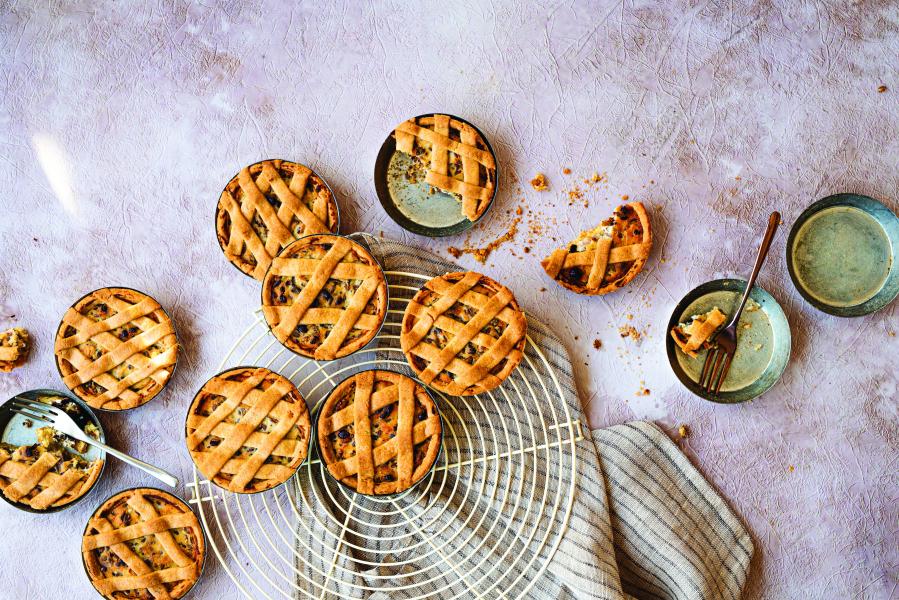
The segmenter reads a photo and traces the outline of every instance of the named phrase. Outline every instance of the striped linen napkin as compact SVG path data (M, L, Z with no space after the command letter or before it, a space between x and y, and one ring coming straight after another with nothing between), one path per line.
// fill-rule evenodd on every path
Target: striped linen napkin
M459 597L566 599L602 599L657 598L683 600L741 598L754 546L747 531L718 494L658 426L648 422L635 422L585 433L576 444L577 461L573 507L566 526L564 512L559 510L552 523L523 511L515 516L524 522L533 521L536 537L564 532L546 570L522 568L521 557L531 550L516 539L511 547L505 547L482 520L474 526L460 520L467 513L454 496L427 497L418 504L437 501L439 518L428 526L434 532L445 526L468 534L454 537L440 553L444 556L473 556L476 564L464 566L465 576L461 580L431 578L423 585L409 566L395 573L383 567L370 567L378 558L390 563L390 542L385 540L379 555L354 550L336 556L326 537L301 528L296 533L304 539L296 544L297 597L307 597L311 591L329 590L323 597L386 599L433 597L438 598ZM431 253L390 240L355 233L381 262L384 270L436 275L462 269ZM568 353L558 338L530 315L527 330L533 342L540 347L560 384L569 414L582 417ZM514 458L510 460L512 486L521 477L533 479L538 489L553 490L568 483L562 479L563 465ZM322 581L321 572L353 574L345 585ZM422 570L447 568L433 552L418 565ZM357 531L378 538L378 523L357 526ZM518 368L544 369L541 365L523 363ZM506 518L498 513L485 522ZM497 586L497 577L511 582ZM395 557L400 557L405 549L397 547ZM418 505L403 510L418 511Z

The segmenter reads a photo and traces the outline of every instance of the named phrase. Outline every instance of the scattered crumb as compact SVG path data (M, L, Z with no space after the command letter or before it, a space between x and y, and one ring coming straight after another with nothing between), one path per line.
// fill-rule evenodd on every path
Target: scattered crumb
M531 250L530 247L525 246L523 249L524 253L530 253Z
M578 340L579 338L579 336L574 336L574 340Z
M885 85L881 85L877 88L877 92L879 93L883 93L887 91L888 91L888 87Z
M753 348L756 352L760 351L763 347L763 344L759 343L760 344L755 344Z
M29 428L31 428L33 425L33 421L30 419L24 419L23 422L24 427Z
M890 337L894 337L896 336L896 332L894 330L891 330L887 332Z
M634 395L638 396L646 396L650 395L650 390L641 384L641 387L639 391Z
M636 341L640 340L641 336L640 332L632 325L629 324L624 326L619 327L619 335L623 338L629 337Z
M747 312L754 312L760 309L762 306L751 298L749 298L746 303L745 310Z
M602 342L600 339L596 339L593 341L593 345L594 349L599 350L602 346Z
M628 201L629 199L629 195L626 194L621 196L622 201Z
M790 472L794 472L794 470L795 470L793 465L789 465L788 470Z
M459 248L452 246L451 246L447 248L447 252L455 258L457 258L457 259L461 257L463 253Z
M545 287L541 287L539 291L542 292L544 292L548 289Z
M466 247L462 248L452 247L447 247L447 252L457 259L464 254L470 254L479 262L483 264L492 252L505 243L512 240L515 236L518 230L518 224L521 220L520 216L513 219L506 232L483 247L482 248Z
M752 326L751 322L746 322L742 324L742 328L745 329L750 329Z
M536 191L545 191L549 189L548 183L546 177L543 173L537 173L535 177L530 181L532 188Z
M632 320L633 318L633 314L629 313L626 316L626 317L628 320Z
M683 424L679 426L678 431L680 438L685 439L690 437L690 431L687 425Z
M570 168L566 167L567 168L563 168L562 172L566 175L570 175L572 172Z

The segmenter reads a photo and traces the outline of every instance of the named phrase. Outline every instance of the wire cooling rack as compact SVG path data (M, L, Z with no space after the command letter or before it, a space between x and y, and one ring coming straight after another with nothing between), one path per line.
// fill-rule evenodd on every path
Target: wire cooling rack
M244 598L366 598L379 591L391 598L523 598L543 575L565 532L573 504L577 466L576 443L583 438L582 423L572 416L544 350L529 336L523 362L500 388L471 398L449 397L432 390L441 408L444 430L443 447L435 467L425 479L405 493L384 499L361 496L331 481L312 447L309 459L285 485L259 494L238 494L222 490L203 478L196 468L187 489L207 532L208 546ZM373 367L410 373L399 345L399 329L406 303L429 277L414 273L387 271L391 302L384 326L371 346L345 359L319 363L290 353L271 336L260 310L223 359L218 370L241 365L265 366L293 380L314 412L335 385L353 373Z

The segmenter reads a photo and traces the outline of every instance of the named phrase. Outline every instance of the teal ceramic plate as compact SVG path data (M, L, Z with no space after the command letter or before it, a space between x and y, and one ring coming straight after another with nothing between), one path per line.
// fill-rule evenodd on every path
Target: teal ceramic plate
M375 163L374 180L378 198L388 215L403 228L414 233L431 237L440 237L458 234L471 228L475 224L462 214L460 201L453 195L437 190L432 193L432 187L421 179L407 177L413 164L413 158L402 152L396 152L395 138L392 131L381 147ZM448 115L453 119L469 124L479 133L496 163L496 155L486 136L477 127L460 117ZM497 162L493 194L486 209L478 220L484 217L492 205L498 188L499 166ZM414 117L417 119L435 114L431 113Z
M675 344L670 334L666 332L666 348L670 365L679 380L693 393L708 400L721 403L738 403L760 396L777 382L786 368L791 350L791 334L785 314L777 301L766 291L757 285L752 290L738 326L737 350L729 371L717 395L705 393L697 383L707 352L703 349L695 359L687 356ZM693 315L705 313L716 306L730 317L736 309L746 285L743 279L719 279L702 284L688 293L675 308L668 323L667 332L682 322L688 322Z
M804 299L820 310L836 316L851 317L872 313L888 305L899 293L899 271L895 263L896 250L899 245L899 218L888 208L873 198L859 194L842 193L823 198L806 209L795 222L788 237L786 255L788 269L793 283Z

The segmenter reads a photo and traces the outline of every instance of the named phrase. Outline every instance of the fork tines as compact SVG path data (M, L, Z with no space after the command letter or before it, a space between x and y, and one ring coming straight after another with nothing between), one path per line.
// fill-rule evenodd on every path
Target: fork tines
M714 346L707 354L698 382L701 388L708 393L718 394L721 386L729 370L733 354L724 350L718 346Z

